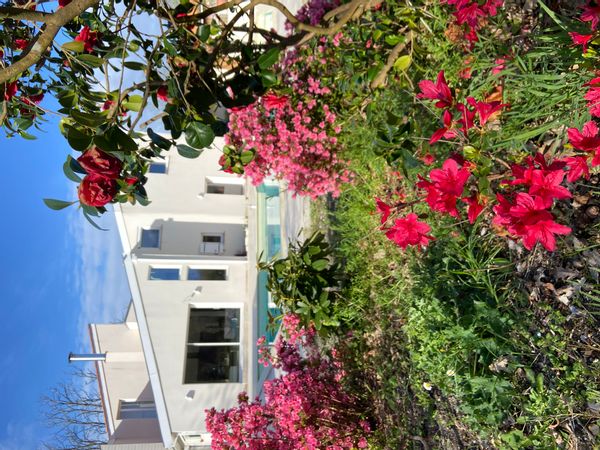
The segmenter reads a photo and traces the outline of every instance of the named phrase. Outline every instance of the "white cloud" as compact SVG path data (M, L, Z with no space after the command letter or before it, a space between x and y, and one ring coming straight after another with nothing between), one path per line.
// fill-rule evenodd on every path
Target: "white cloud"
M0 439L0 450L21 450L28 449L32 450L38 448L38 444L40 436L39 432L40 428L39 424L33 423L18 423L11 421L6 424L2 434L5 434L4 438Z
M74 209L70 211L69 233L76 245L78 258L72 274L72 284L80 299L80 312L78 322L81 337L77 343L78 351L87 351L90 347L87 324L92 323L107 323L119 321L123 319L130 297L129 290L122 261L122 251L113 212L110 210L97 220L98 225L109 230L104 232L96 229L85 220L81 211Z

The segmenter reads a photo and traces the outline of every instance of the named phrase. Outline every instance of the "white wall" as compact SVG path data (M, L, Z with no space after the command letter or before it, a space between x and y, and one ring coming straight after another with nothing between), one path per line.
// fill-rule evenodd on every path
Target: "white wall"
M213 407L218 409L235 406L238 393L247 390L249 364L251 355L249 349L253 349L252 341L247 337L250 332L250 308L248 304L246 289L247 281L246 277L248 265L244 262L229 262L228 267L228 281L168 281L148 280L147 276L150 264L142 259L137 261L135 269L147 321L164 397L166 402L170 425L173 432L193 431L206 432L204 410ZM186 355L187 332L190 307L241 307L241 353L242 383L184 384L184 370ZM197 265L197 261L182 259L176 262L182 266ZM193 390L193 399L186 399L186 395Z

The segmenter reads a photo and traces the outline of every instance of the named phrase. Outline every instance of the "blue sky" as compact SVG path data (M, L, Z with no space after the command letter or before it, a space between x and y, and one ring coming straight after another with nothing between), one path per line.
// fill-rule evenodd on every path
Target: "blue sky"
M3 212L0 227L2 257L0 261L0 315L2 322L0 329L0 395L3 404L0 410L0 450L33 450L38 448L38 441L48 433L43 421L39 398L58 382L67 380L68 370L67 356L70 351L89 351L86 323L121 320L129 299L114 218L108 216L103 218L103 225L111 230L105 233L92 228L74 207L61 211L50 210L42 202L42 198L72 199L77 186L63 175L61 167L70 149L58 131L56 119L46 116L51 121L45 124L43 132L34 132L39 138L34 141L0 136L0 144L6 169L0 180L0 204ZM51 99L42 105L51 109L54 103Z

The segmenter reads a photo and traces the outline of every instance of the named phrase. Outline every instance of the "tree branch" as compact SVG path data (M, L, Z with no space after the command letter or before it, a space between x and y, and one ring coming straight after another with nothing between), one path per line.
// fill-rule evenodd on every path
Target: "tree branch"
M59 31L62 27L81 14L87 9L99 3L100 0L73 0L70 4L47 16L42 30L36 37L23 53L20 59L4 69L0 70L0 83L5 83L10 80L16 78L30 67L38 62L46 51L52 44Z
M26 20L34 22L47 22L45 21L54 14L48 13L40 11L35 11L28 9L13 7L7 6L9 7L0 7L0 19Z

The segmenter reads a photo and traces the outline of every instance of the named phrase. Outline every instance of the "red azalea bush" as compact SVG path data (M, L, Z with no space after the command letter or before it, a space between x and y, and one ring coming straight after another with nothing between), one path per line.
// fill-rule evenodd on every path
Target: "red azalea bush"
M257 450L347 450L367 447L367 437L371 431L369 423L363 418L363 408L358 398L347 391L342 382L346 374L335 350L326 356L317 344L315 328L300 328L300 319L294 315L286 315L282 323L286 337L276 340L274 356L263 346L260 352L284 375L264 383L265 400L263 404L257 399L251 402L245 394L239 396L237 407L221 411L213 409L207 411L207 430L212 433L212 449L217 450L246 449ZM258 343L264 345L264 338Z
M442 162L442 167L431 170L426 178L420 174L414 201L406 202L404 196L392 206L376 198L377 207L386 236L403 249L410 245L425 247L432 238L429 226L412 213L404 217L396 217L402 210L422 202L428 205L430 210L460 219L459 205L466 205L466 217L472 225L489 205L491 214L486 214L486 218L499 234L503 234L520 241L526 249L532 250L538 242L548 251L556 250L556 236L571 234L571 228L557 222L552 210L559 202L573 198L571 183L590 176L590 169L600 165L600 139L598 126L594 119L600 116L600 78L596 77L584 85L588 89L584 96L592 120L586 122L582 129L568 127L567 134L569 144L557 156L549 156L539 152L511 164L478 166L475 162L480 151L471 144L491 130L490 123L498 122L501 112L511 106L489 96L481 101L469 95L464 102L458 101L442 70L435 80L424 80L419 83L420 92L416 95L417 99L434 102L433 106L441 110L442 127L435 131L429 139L430 146L442 141L456 145L457 151ZM454 6L457 23L468 27L470 33L474 33L485 23L481 18L495 15L502 1L477 2L446 0L441 2ZM588 35L570 33L573 44L582 45L584 54L594 38L600 17L600 9L589 4L583 10L581 21L590 23L592 33ZM499 75L501 71L497 65L492 72ZM427 161L430 165L434 159L427 153ZM395 218L392 225L387 224L393 214ZM497 59L503 65L507 59Z

